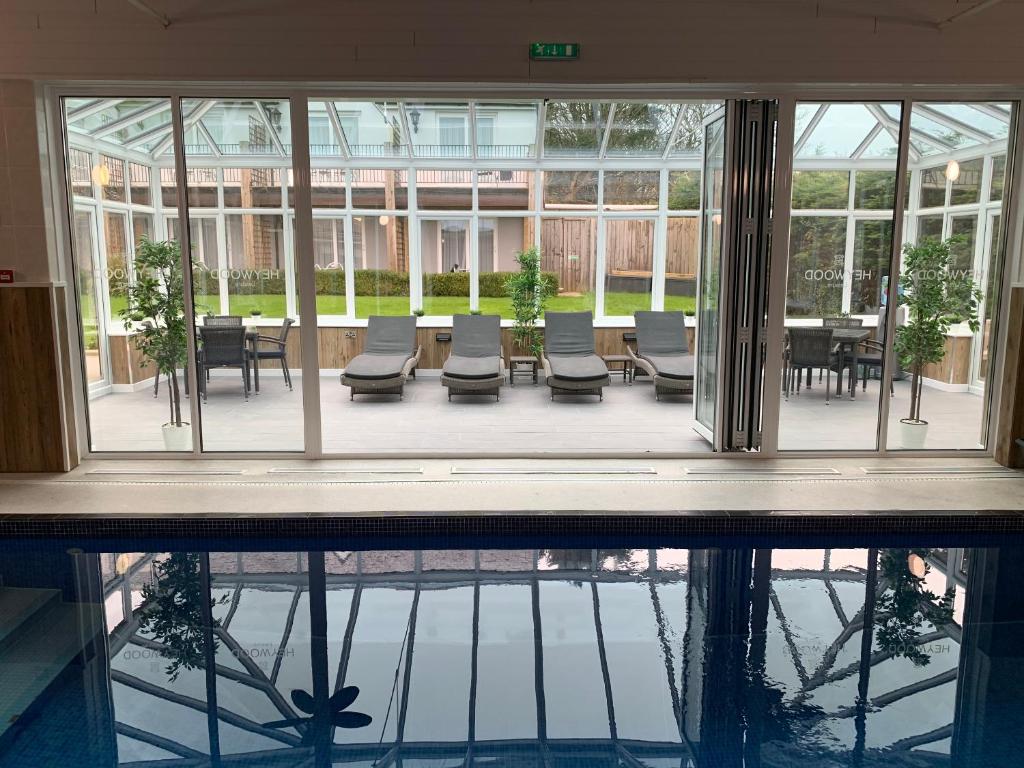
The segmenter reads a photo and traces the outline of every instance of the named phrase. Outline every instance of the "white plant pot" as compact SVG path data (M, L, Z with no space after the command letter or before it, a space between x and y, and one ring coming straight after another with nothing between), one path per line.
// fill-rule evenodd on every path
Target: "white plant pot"
M928 423L924 421L918 421L900 420L901 443L901 447L905 449L922 450L925 446L928 430Z
M192 443L191 428L189 424L182 424L180 427L173 424L163 424L162 431L164 446L167 451L188 452L192 451Z

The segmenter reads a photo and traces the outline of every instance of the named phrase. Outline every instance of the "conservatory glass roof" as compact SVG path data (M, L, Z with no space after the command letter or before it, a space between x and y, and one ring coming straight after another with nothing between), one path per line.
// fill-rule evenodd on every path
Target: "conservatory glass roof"
M720 106L720 102L519 101L513 102L403 100L399 101L313 100L309 103L311 155L358 159L443 158L508 160L551 158L699 158L702 121ZM218 100L183 100L185 139L189 154L219 156L244 155L289 156L291 148L287 100L254 99ZM797 105L795 131L798 159L878 159L896 156L900 124L898 103L801 103ZM67 123L73 134L157 159L172 153L170 100L164 99L114 98L67 98L65 105ZM917 162L929 156L981 146L1008 137L1012 110L1007 103L915 103L911 123L911 161Z

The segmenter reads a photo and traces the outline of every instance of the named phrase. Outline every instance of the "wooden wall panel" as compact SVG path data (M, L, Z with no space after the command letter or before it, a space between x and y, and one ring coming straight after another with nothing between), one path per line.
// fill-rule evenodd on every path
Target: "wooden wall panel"
M54 340L59 329L55 327L51 288L45 287L14 287L0 289L0 399L0 472L58 472L66 470L65 441L61 416L64 404L60 386L61 375Z
M1024 449L1018 448L1015 441L1024 436L1024 334L1020 333L1024 326L1024 286L1012 287L1011 292L1007 327L1012 330L1008 335L1001 381L1001 394L993 443L996 462L1009 467L1024 467Z
M926 365L923 370L923 375L927 378L948 384L970 384L971 353L972 337L947 337L945 344L945 356L941 362Z

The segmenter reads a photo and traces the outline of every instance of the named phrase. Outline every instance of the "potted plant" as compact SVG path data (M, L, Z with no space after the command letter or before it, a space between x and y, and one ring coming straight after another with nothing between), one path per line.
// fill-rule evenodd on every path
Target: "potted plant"
M900 301L908 310L907 322L896 331L895 352L900 365L911 374L911 389L909 415L900 420L903 448L924 448L929 423L921 418L921 403L924 366L941 362L945 355L946 334L953 324L966 322L974 333L979 329L978 308L981 294L969 270L957 267L951 247L958 241L954 238L946 241L928 239L918 245L904 244L903 272L900 283Z
M119 313L122 318L136 326L134 341L143 358L142 365L154 364L157 376L166 376L170 420L162 427L165 448L170 451L191 451L191 427L182 419L181 392L177 376L178 368L185 368L187 356L187 337L180 249L178 243L171 241L155 242L144 236L137 249L135 259L136 280L126 287L126 306Z
M550 286L545 280L540 268L540 255L535 247L517 254L516 259L520 266L519 272L512 273L506 280L505 291L511 301L514 317L514 324L512 328L513 343L520 350L540 359L543 351L542 335L537 326L537 322L541 317L546 303L550 295Z

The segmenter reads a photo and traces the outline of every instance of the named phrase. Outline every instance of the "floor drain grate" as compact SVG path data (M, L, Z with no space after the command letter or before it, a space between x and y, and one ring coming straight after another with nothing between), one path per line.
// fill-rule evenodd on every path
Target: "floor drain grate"
M335 468L299 468L275 467L268 470L266 474L283 475L383 475L406 474L423 474L424 470L422 467L357 467Z
M654 468L648 466L602 467L466 467L452 466L449 474L456 475L655 475L659 473Z
M85 475L127 476L238 476L247 474L244 469L144 469L139 468L133 469L126 469L107 468L88 470Z

